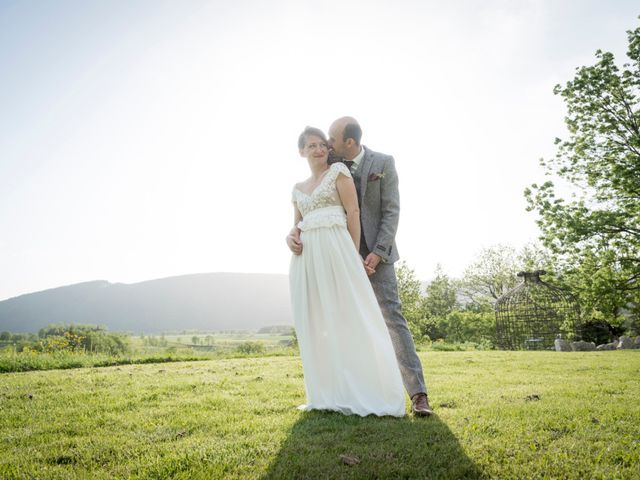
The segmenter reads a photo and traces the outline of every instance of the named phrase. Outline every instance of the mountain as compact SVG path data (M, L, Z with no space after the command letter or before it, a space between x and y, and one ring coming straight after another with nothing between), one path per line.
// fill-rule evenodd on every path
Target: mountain
M34 332L51 323L76 323L105 325L111 331L122 331L152 333L190 329L204 330L255 329L271 325L293 324L289 298L288 276L272 274L203 273L157 279L133 284L113 283L101 280L71 285L18 296L0 302L0 331L23 332Z

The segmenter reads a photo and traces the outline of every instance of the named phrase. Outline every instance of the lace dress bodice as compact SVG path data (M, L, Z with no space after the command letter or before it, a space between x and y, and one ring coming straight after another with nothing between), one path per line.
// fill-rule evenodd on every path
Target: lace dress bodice
M298 227L303 231L311 228L328 227L339 225L346 226L346 216L335 184L340 173L351 178L351 174L348 168L342 163L337 162L331 165L328 171L317 187L308 195L294 187L292 194L292 202L296 204L303 218Z

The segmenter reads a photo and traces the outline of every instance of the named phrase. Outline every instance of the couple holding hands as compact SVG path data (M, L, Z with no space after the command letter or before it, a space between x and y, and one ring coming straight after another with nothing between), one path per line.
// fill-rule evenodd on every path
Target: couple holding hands
M299 407L306 410L332 410L346 414L403 416L405 412L403 382L412 402L412 412L420 417L432 415L422 369L406 320L402 315L394 266L398 258L395 239L399 216L398 180L393 157L373 151L361 144L362 130L354 118L342 117L331 124L328 141L321 129L307 127L298 138L299 155L307 159L311 173L308 179L295 185L292 194L294 209L294 227L285 240L293 253L289 277L294 320L303 366L307 404Z

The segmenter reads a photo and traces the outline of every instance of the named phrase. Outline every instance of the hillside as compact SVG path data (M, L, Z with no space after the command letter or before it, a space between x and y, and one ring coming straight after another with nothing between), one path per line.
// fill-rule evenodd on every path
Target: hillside
M25 332L35 332L49 323L81 323L105 325L112 331L123 331L152 333L188 329L211 330L242 329L256 329L271 325L292 324L287 276L274 274L202 273L157 279L133 284L113 283L101 280L71 285L23 295L0 302L0 331Z

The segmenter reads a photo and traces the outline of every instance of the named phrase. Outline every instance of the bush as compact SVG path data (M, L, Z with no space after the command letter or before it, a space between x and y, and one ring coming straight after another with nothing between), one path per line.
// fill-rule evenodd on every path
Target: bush
M245 354L264 354L266 351L264 344L260 342L256 342L246 341L239 345L236 349L239 352Z
M130 352L129 337L123 334L108 333L101 331L86 333L84 346L88 352L97 352L106 353L112 355L122 355Z
M619 327L613 326L608 322L603 320L591 320L584 323L578 328L579 334L582 340L595 343L597 345L608 343L612 341L614 336L617 337L623 333L623 329Z
M447 342L466 342L487 343L494 344L496 332L495 321L495 316L493 312L481 312L454 310L444 318L438 319L439 328Z
M31 333L29 337L21 336L16 345L16 351L21 352L26 348L45 353L65 352L78 353L100 353L112 355L122 355L130 353L129 337L125 334L113 333L108 333L105 327L86 325L75 325L53 324L41 329L37 337Z

